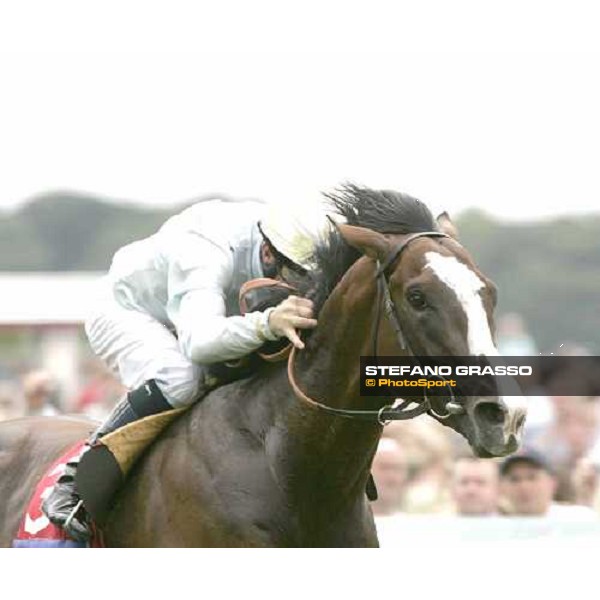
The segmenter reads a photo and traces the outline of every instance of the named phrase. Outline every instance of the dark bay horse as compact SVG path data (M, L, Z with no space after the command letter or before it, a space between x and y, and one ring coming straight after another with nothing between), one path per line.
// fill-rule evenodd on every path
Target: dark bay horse
M294 394L283 363L264 363L252 376L218 388L171 424L140 460L117 498L104 531L107 545L131 547L282 546L376 546L378 542L372 514L364 491L383 425L323 413ZM327 406L350 409L380 409L383 400L359 397L359 356L371 354L377 306L374 259L383 262L392 250L411 233L451 227L446 218L435 222L423 204L405 195L349 187L333 201L348 221L333 231L328 244L317 251L318 279L314 299L319 325L306 338L306 348L295 356L294 371L298 385L305 395ZM389 267L387 283L411 349L420 354L459 355L494 353L493 330L494 286L476 267L465 249L454 238L422 236L411 241ZM9 546L36 482L48 465L75 441L87 435L94 425L86 421L64 418L14 420L0 424L0 545ZM432 416L464 436L478 456L503 456L517 449L524 418L524 410L498 397L462 397L463 411L444 414L443 397ZM399 355L398 342L391 324L384 318L378 328L378 354Z

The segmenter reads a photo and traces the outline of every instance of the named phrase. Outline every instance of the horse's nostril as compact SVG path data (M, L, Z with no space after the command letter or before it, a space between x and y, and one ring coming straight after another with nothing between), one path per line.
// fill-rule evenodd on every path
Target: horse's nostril
M517 433L521 430L524 425L526 416L524 413L520 413L516 420L516 427L515 432Z
M491 424L498 424L503 422L506 414L506 410L498 404L490 402L482 402L476 406L476 411L480 418Z

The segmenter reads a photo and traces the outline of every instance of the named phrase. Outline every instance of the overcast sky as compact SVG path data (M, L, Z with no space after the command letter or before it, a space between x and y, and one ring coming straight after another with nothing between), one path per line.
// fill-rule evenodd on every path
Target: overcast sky
M11 207L39 192L65 188L149 203L175 203L212 191L285 202L301 202L346 180L408 192L452 214L467 207L479 207L493 214L515 219L600 210L600 84L598 55L534 54L331 55L319 54L33 54L1 54L2 92L0 99L0 207Z

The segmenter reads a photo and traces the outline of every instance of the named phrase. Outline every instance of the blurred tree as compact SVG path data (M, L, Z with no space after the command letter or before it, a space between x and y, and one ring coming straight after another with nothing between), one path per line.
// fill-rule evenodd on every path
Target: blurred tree
M0 262L0 270L10 271L20 270L57 271L68 270L106 270L114 253L122 245L150 235L170 216L180 210L181 206L166 210L146 209L129 203L106 201L89 194L59 191L37 196L17 212L0 219Z
M457 219L461 239L483 271L495 281L499 288L499 312L515 311L522 314L539 346L546 351L555 350L562 342L573 341L589 346L595 353L600 351L600 216L596 215L556 219L547 221L524 223L500 222L478 211L468 211Z

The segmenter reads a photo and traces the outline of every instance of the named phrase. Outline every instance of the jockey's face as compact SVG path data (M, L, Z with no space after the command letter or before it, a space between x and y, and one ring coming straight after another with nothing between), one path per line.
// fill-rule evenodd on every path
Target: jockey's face
M263 271L265 277L275 279L292 284L305 277L305 273L301 269L297 270L292 267L285 260L278 259L267 241L263 241L260 249L261 260Z
M278 271L276 259L269 246L264 240L261 245L260 252L261 261L263 270L264 276L270 278L278 278Z

